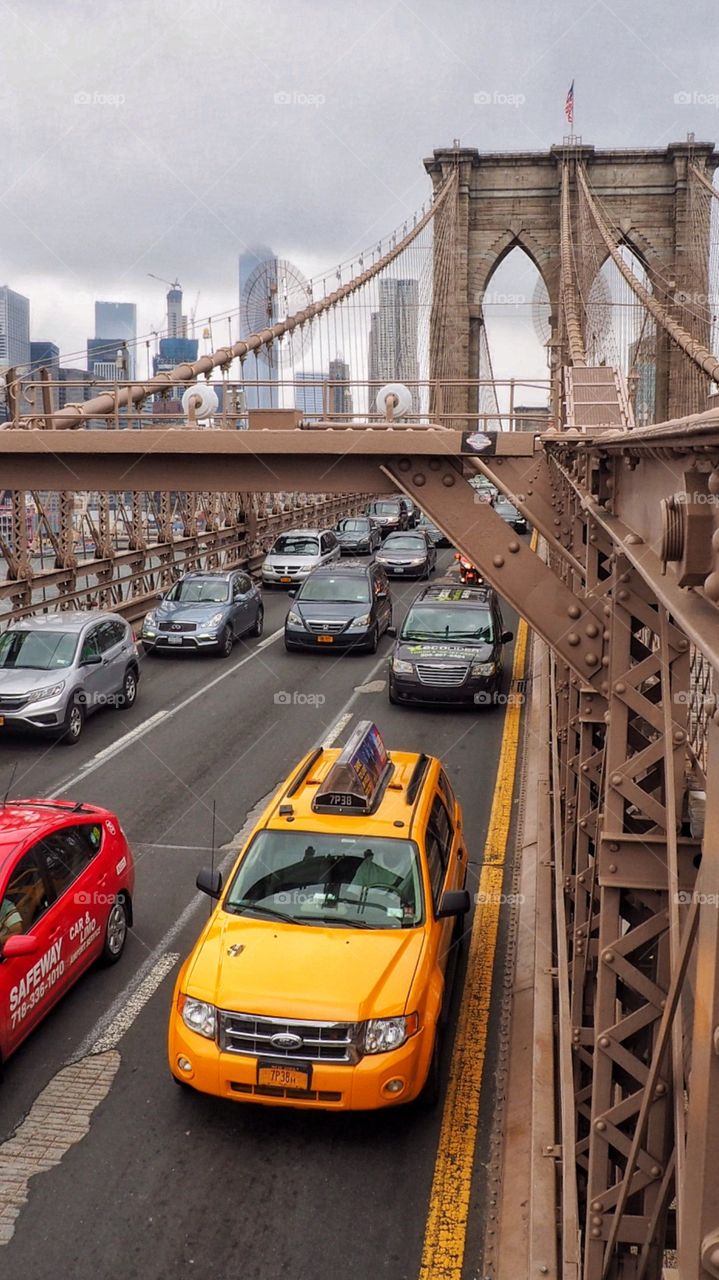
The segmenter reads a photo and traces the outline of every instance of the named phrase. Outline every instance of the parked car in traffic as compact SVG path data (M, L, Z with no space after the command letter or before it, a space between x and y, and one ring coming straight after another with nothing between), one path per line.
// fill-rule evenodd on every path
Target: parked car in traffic
M512 526L517 533L526 533L528 530L528 525L525 517L508 498L500 493L495 500L493 505L496 512L506 522Z
M72 800L7 800L0 808L0 1067L90 965L97 961L112 965L120 959L133 918L134 865L131 851L117 818L107 810Z
M441 1097L442 1032L447 1020L458 949L471 899L466 884L470 856L462 813L442 762L435 756L399 749L388 753L375 724L361 721L343 748L316 747L293 768L246 841L225 883L219 869L202 867L195 883L217 904L177 976L168 1026L168 1065L175 1081L201 1093L243 1104L351 1111L392 1107L418 1099L429 1107Z
M437 558L436 547L425 531L418 529L390 534L385 540L381 549L377 554L377 560L386 570L390 576L419 577L429 577L436 566Z
M343 562L339 565L316 569L299 589L290 593L294 598L285 622L285 646L287 650L330 647L334 650L352 648L375 652L381 635L392 627L392 600L386 572L375 560L368 564L360 562Z
M200 571L188 573L176 582L168 592L160 596L158 605L144 617L141 635L142 646L147 654L169 651L210 649L225 657L229 657L236 639L246 634L258 637L262 635L264 612L260 589L243 570L227 571Z
M476 475L471 478L469 482L476 492L476 500L482 502L493 505L499 493L497 487L483 475Z
M32 616L15 621L0 636L0 736L7 730L21 729L56 736L71 746L79 740L87 717L103 707L130 709L136 701L139 678L139 658L131 627L120 615L102 611L65 610L57 613Z
M318 566L340 560L341 550L336 534L332 530L303 528L291 530L279 535L262 564L261 573L263 582L268 585L290 585L302 582Z
M496 592L488 586L463 586L450 579L426 586L413 601L398 635L389 663L389 700L393 703L432 703L485 705L493 703L502 683L504 646L513 639L513 633L504 629L500 605Z
M390 497L372 500L368 505L367 513L380 527L383 537L394 531L404 530L409 527L409 512L407 501L404 497Z
M367 516L357 516L340 519L335 526L334 531L340 546L341 554L356 555L375 552L382 542L382 534L379 526L376 521Z

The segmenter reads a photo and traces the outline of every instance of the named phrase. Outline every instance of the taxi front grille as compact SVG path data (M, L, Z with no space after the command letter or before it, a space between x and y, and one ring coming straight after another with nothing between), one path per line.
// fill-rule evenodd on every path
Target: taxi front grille
M232 1082L230 1086L233 1092L259 1096L325 1102L340 1102L343 1094L339 1091L303 1089L296 1089L281 1087L254 1085Z
M294 574L302 571L303 567L307 567L300 564L292 564L282 565L276 564L272 566L277 574Z
M466 664L441 667L437 665L417 663L417 672L420 682L428 685L446 687L457 687L463 684L467 676L468 668Z
M353 1023L306 1022L294 1020L267 1018L229 1011L219 1011L219 1047L224 1051L256 1057L270 1057L275 1060L294 1061L312 1061L334 1063L356 1063L361 1055L359 1047L359 1027ZM295 1037L301 1044L282 1045L281 1037Z
M158 629L163 632L177 633L194 632L198 626L195 622L161 622Z
M27 704L28 700L27 695L21 694L9 695L0 696L0 711L16 711L21 709Z

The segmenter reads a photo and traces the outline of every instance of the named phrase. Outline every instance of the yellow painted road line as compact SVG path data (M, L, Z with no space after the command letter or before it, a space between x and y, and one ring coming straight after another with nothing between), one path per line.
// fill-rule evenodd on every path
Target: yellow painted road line
M519 740L521 706L512 700L506 711L495 789L471 934L465 982L454 1046L429 1205L419 1280L461 1280L479 1116L481 1082L485 1059L492 984L504 872L504 862L510 827ZM513 681L524 675L528 633L527 624L522 619L518 626L512 673Z

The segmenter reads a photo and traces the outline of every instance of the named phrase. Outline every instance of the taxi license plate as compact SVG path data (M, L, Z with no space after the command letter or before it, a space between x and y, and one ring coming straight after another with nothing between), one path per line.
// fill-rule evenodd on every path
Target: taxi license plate
M334 637L330 635L317 635L317 643L334 643Z
M183 641L182 636L178 635L169 635L167 638L169 644L174 645L182 645Z
M281 576L280 578L280 582L285 583L289 583L292 581L291 577L287 576Z
M258 1073L257 1084L261 1086L307 1090L310 1088L311 1066L297 1065L287 1066L280 1064L260 1064L258 1066Z
M5 720L4 716L0 716L0 727L4 726Z

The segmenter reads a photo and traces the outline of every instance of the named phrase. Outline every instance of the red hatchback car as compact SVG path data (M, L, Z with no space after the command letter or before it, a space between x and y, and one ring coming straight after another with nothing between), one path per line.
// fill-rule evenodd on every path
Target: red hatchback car
M116 817L102 808L60 800L13 800L0 806L0 1064L5 1061L58 1000L93 962L115 963L121 957L132 918L134 867L131 851Z

